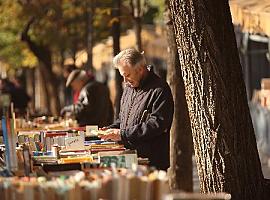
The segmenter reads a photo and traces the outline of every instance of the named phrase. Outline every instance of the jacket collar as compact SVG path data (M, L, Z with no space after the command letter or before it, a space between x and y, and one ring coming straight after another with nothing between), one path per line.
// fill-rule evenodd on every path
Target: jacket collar
M143 79L141 80L139 85L138 88L135 89L141 89L153 78L151 78L154 74L153 70L153 66L152 65L148 65L147 68L148 71Z

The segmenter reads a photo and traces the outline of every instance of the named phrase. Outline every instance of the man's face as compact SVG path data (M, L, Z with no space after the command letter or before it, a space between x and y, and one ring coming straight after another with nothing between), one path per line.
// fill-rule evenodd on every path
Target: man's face
M121 60L118 67L120 73L124 80L124 83L128 86L134 88L138 87L142 78L142 68L141 66L133 67L131 66L127 63Z

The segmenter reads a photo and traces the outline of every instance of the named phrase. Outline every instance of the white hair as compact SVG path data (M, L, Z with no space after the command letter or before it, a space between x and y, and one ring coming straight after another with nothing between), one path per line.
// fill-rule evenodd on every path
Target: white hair
M142 66L140 65L146 66L146 61L144 56L144 52L141 52L141 53L134 48L129 48L127 49L126 49L117 54L113 59L113 64L115 68L118 68L121 61L123 61L127 63L131 66L133 67Z

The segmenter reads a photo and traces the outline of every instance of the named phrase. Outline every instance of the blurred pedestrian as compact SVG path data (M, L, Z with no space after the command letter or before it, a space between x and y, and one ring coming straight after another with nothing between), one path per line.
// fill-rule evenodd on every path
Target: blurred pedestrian
M94 76L92 76L84 70L75 69L77 70L72 71L68 77L66 84L66 88L70 86L75 94L78 93L78 97L74 98L73 101L74 101L72 105L65 106L61 111L61 115L64 115L66 113L70 113L74 115L78 122L80 126L91 125L97 125L100 127L109 125L113 119L113 110L108 88L104 84L100 83L95 80Z
M6 79L2 79L1 82L0 87L1 93L7 94L10 95L11 101L14 105L15 112L17 115L18 116L24 116L26 113L28 104L30 100L30 98L25 89L21 86L20 82L16 79L15 79L16 81L11 82L10 80Z
M69 105L73 103L73 97L74 95L71 87L65 87L64 90L65 101L64 102L65 104L63 105ZM63 72L64 81L66 82L68 77L73 70L77 69L77 67L73 64L68 64L70 65L64 65Z

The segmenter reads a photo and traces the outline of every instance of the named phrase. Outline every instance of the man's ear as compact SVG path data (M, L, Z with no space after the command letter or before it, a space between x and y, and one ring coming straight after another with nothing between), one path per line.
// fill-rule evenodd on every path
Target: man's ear
M140 65L142 66L139 66L139 72L142 74L144 71L144 66Z

